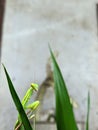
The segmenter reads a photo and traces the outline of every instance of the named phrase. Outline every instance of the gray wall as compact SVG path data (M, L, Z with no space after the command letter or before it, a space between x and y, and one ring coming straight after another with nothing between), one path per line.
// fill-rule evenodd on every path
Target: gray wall
M65 79L70 94L78 104L78 108L75 109L75 113L77 121L85 121L87 104L87 94L89 89L91 96L91 107L90 124L91 130L98 130L97 120L98 121L98 61L97 24L96 15L96 2L93 0L89 0L85 2L85 0L80 1L78 0L46 0L39 0L41 1L35 0L8 0L6 6L6 10L4 28L3 38L2 55L2 63L4 63L8 70L12 79L16 89L22 99L25 92L30 85L31 82L36 82L40 85L46 76L46 66L47 60L50 54L49 53L48 44L49 42L54 51L58 51L59 55L57 59ZM9 92L6 81L3 69L1 66L0 91L0 130L5 130L6 128L12 130L14 123L16 119L16 111ZM49 104L48 102L45 103Z

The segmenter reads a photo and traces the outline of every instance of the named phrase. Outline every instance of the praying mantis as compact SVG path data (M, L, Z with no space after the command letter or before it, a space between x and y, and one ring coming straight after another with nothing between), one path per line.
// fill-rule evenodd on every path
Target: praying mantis
M37 100L30 104L28 103L34 91L38 91L38 85L33 83L32 83L30 87L27 91L25 95L22 100L22 102L21 102L24 109L24 110L28 110L28 112L26 113L28 117L29 120L34 119L34 130L35 130L35 116L34 112L37 108L39 106L40 102ZM18 117L18 118L15 124L14 130L24 130L24 125L23 127L22 122L19 114Z

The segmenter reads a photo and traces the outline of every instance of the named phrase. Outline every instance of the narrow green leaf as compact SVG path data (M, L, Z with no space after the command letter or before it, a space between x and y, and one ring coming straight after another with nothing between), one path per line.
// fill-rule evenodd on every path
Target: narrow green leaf
M10 92L14 102L18 111L22 121L23 125L26 130L33 130L28 119L26 114L23 108L19 98L15 90L9 75L5 67L4 66L5 65L3 65L7 80L9 87Z
M53 63L53 69L54 67L53 71L54 75L55 89L56 106L56 118L57 130L78 130L74 115L72 106L70 102L70 98L68 93L66 85L63 78L62 74L56 61L52 51L51 52L51 48L50 51Z
M89 130L89 120L90 108L90 95L88 91L88 95L87 108L87 113L86 126L86 130Z

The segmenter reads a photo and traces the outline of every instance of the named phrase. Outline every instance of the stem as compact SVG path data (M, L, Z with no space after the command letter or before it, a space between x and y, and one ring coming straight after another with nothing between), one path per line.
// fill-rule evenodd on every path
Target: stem
M21 127L22 123L21 123L14 129L17 130Z

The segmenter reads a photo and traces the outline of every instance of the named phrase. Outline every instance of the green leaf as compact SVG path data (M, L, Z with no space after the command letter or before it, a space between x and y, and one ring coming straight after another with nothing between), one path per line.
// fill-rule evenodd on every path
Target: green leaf
M88 91L88 95L87 108L87 113L86 126L86 130L89 130L89 120L90 108L90 95Z
M70 102L70 98L68 93L66 85L63 78L62 74L58 65L56 61L52 51L51 52L51 48L50 47L50 51L53 63L53 70L54 76L55 90L56 106L56 118L57 130L78 130L74 115L72 106Z
M9 75L5 67L4 66L5 65L3 65L7 80L9 87L10 92L14 102L18 111L22 121L23 125L26 130L33 130L28 119L26 114L23 108L19 98L15 90Z

